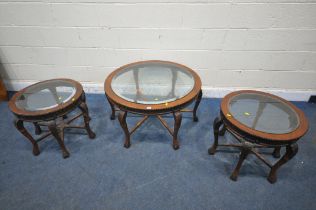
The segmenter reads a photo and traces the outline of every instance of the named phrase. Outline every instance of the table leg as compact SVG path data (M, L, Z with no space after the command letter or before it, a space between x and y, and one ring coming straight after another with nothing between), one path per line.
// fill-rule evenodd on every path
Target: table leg
M41 128L38 124L37 122L32 123L34 124L35 129L35 133L36 135L40 135L42 132Z
M277 179L276 173L279 168L284 164L294 157L298 151L298 145L296 143L292 143L294 144L288 145L286 147L286 152L278 162L273 165L270 171L268 178L267 178L270 183L274 183L278 180Z
M237 180L239 173L241 167L243 162L246 158L248 155L251 149L246 147L243 147L240 154L239 160L236 167L230 177L231 180L236 181L237 181Z
M24 126L24 122L22 120L18 119L16 120L15 121L15 125L16 127L19 131L20 132L32 143L33 147L33 155L37 156L38 155L40 154L40 151L37 143L30 133L26 130Z
M113 103L109 100L107 96L106 95L107 100L110 105L112 113L111 111L111 114L110 119L113 120L115 119L115 107Z
M91 119L89 116L89 113L88 108L85 102L85 97L84 92L82 96L82 101L79 105L79 109L82 111L85 125L85 128L88 134L90 139L94 139L96 136L96 135L91 129L89 123Z
M174 123L173 141L173 149L175 150L179 149L178 134L178 132L180 128L182 119L182 115L180 111L176 111L178 112L174 112L173 114L175 122Z
M48 127L50 131L57 141L60 146L60 147L62 151L63 158L68 158L70 155L64 144L64 135L63 130L60 130L57 125L55 121L54 119L54 121L50 121L48 124Z
M119 112L118 119L123 130L125 134L125 139L124 146L125 148L129 148L131 146L130 139L130 135L126 121L127 114L126 110L125 112Z
M273 152L272 155L274 158L280 158L280 154L281 146L277 146L277 148L276 146Z
M196 114L197 110L202 98L202 91L201 89L197 97L193 111L193 121L196 122L198 121L198 118Z
M224 123L222 127L219 131L219 136L224 136L226 132L226 128Z
M218 144L218 137L220 132L219 129L220 127L223 123L222 119L220 117L216 117L213 123L214 140L214 142L211 148L208 149L208 153L211 155L214 155L216 151Z

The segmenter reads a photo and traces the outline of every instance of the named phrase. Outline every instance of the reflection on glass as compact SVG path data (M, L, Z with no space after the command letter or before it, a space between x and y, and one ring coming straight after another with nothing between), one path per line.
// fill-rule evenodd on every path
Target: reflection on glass
M62 80L53 80L37 84L26 89L26 90L15 102L17 107L23 110L30 111L35 111L44 110L55 107L68 101L73 97L76 92L76 89L72 83Z
M229 105L229 111L232 116L237 120L248 127L252 128L252 129L268 133L277 134L281 134L288 133L294 131L298 127L299 123L298 117L296 113L293 109L283 102L277 99L267 96L259 94L254 94L246 93L244 94L236 95L230 100Z
M128 101L143 104L159 104L174 101L187 95L194 87L194 79L190 72L185 69L172 64L156 63L148 63L144 64L140 64L128 67L120 71L112 80L111 87L115 94Z

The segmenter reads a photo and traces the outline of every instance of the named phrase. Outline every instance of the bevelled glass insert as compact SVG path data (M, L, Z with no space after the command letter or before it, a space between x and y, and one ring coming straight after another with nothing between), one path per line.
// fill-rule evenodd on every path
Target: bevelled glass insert
M75 95L76 91L76 87L71 83L64 80L55 80L49 81L50 80L28 87L22 95L18 97L15 103L18 108L23 110L30 111L37 111L44 110L56 107L70 100Z
M151 62L153 63L136 64L123 69L114 76L112 80L111 87L115 94L128 101L141 104L159 104L174 101L187 95L193 88L195 83L193 75L186 68L182 68L176 65L170 64Z
M273 134L282 134L291 132L295 130L299 125L299 118L296 113L292 108L282 101L265 95L248 93L245 93L234 96L229 102L229 111L232 116L241 123L255 130Z

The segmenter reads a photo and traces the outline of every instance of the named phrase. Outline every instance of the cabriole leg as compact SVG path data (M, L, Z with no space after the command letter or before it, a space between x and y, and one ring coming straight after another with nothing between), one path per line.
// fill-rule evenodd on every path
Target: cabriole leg
M182 119L182 115L180 111L176 112L173 113L173 114L175 122L174 123L173 141L173 149L175 150L179 149L178 134L178 132L180 128Z
M239 173L241 167L243 162L246 158L248 155L250 151L250 149L248 148L242 148L240 155L239 160L236 167L230 177L231 180L236 181L237 181L237 180Z
M126 121L127 114L126 110L125 112L119 112L118 119L123 130L125 134L125 139L124 146L125 148L129 148L131 146L130 139L130 135Z
M196 122L198 121L198 118L196 114L197 110L202 98L202 91L201 89L197 97L193 111L193 121Z
M224 136L226 132L226 128L224 123L222 127L219 131L219 136Z
M90 139L94 139L96 136L96 135L91 129L89 123L91 119L89 116L88 108L85 102L83 101L79 106L80 110L82 111L84 120L85 128L88 134Z
M48 125L48 127L50 131L57 141L60 146L60 147L62 151L63 158L68 158L70 155L64 144L64 139L63 130L60 130L57 126L55 121L51 121Z
M115 107L113 103L107 98L109 97L106 97L109 104L110 104L111 110L111 114L110 119L113 120L115 119Z
M41 128L38 124L37 122L32 123L34 124L35 129L35 133L36 135L40 135L42 132Z
M33 147L33 155L37 156L38 155L40 154L40 151L37 143L30 133L26 130L24 126L24 122L22 120L18 119L16 120L15 121L15 125L16 127L22 134L23 135L32 143Z
M280 158L280 154L281 146L277 146L277 148L276 146L273 152L272 155L274 158Z
M277 177L276 174L278 169L284 164L294 157L298 151L298 146L295 142L294 144L288 145L286 147L286 152L278 162L273 165L270 171L268 178L267 178L269 182L273 184L274 183L277 181Z
M211 155L214 155L216 151L218 144L219 129L220 127L223 123L223 122L220 117L216 117L213 123L214 140L214 142L211 148L208 149L208 153Z

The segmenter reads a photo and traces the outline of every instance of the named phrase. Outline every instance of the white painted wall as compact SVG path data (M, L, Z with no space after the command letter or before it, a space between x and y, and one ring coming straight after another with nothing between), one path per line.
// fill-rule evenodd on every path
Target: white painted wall
M116 0L0 0L0 43L1 75L5 78L8 89L17 89L25 85L36 81L59 77L67 77L89 83L92 88L96 83L101 91L106 76L117 67L135 61L151 59L169 60L184 64L196 70L201 77L205 90L229 90L249 88L269 90L316 93L316 0Z

